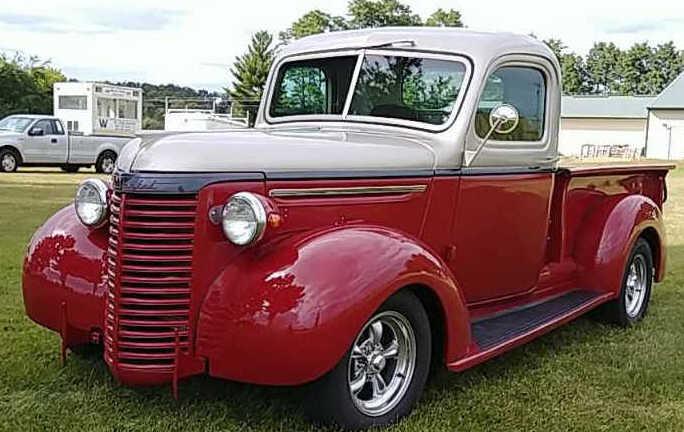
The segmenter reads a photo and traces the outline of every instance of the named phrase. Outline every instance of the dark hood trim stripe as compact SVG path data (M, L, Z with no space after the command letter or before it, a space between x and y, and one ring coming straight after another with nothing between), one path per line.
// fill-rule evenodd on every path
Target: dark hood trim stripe
M114 173L112 177L114 188L117 192L130 193L183 194L195 193L204 187L214 183L244 181L287 180L336 180L406 178L419 178L494 175L517 175L547 173L555 171L554 169L545 169L521 167L497 167L490 168L443 169L375 170L345 171L276 171L264 173L252 172L218 173L189 173L175 172L171 173L155 172Z

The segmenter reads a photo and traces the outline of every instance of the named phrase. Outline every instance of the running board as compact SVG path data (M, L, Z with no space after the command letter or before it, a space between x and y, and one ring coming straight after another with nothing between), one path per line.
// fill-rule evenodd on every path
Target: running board
M576 290L552 299L499 314L495 316L476 321L471 323L471 334L473 342L477 346L474 352L462 359L448 365L449 369L456 371L463 370L525 343L554 329L565 323L574 319L610 299L612 293L600 293L584 290Z

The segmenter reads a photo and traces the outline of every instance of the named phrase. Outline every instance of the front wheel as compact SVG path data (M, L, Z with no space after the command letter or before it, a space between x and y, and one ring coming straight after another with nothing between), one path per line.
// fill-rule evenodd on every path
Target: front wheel
M431 334L429 320L420 300L410 292L403 291L388 299L359 332L352 346L335 368L312 386L311 396L306 408L310 417L322 422L336 424L346 429L357 429L390 424L409 414L422 393L429 372L431 351Z
M105 151L99 155L96 161L95 166L96 172L100 173L109 174L113 173L115 166L117 156L114 152L110 151Z
M18 162L18 158L16 154L13 150L7 149L0 150L0 172L12 172L16 171L19 164Z
M630 254L623 276L622 285L619 297L615 300L605 305L603 313L605 319L622 327L628 327L643 319L647 311L651 295L653 280L654 268L652 251L647 241L640 237L635 244Z

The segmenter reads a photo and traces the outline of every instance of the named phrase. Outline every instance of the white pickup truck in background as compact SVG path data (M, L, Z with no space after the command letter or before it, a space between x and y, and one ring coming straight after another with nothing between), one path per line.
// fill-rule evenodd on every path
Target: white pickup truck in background
M82 167L89 167L94 165L97 172L106 173L111 173L115 166L116 159L122 147L134 137L87 136L68 133L61 120L54 116L40 115L26 115L10 115L0 120L0 172L13 172L20 166L59 166L64 172L75 172Z

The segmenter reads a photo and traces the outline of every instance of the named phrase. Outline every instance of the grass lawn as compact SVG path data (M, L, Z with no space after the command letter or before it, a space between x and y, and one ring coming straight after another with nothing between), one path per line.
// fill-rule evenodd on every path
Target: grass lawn
M670 199L666 206L669 242L669 268L666 282L655 287L649 316L641 325L626 331L583 318L532 343L462 374L442 372L431 382L421 403L408 419L388 430L438 431L684 431L684 247L684 169L680 168L669 176ZM181 384L181 402L173 401L169 388L133 389L116 385L98 354L82 356L71 354L64 369L59 364L59 336L32 323L24 314L20 285L21 264L26 245L34 230L56 210L71 201L77 182L88 175L66 175L58 171L36 170L0 175L0 431L36 430L123 431L134 430L184 431L237 430L274 431L316 429L303 419L292 389L255 387L202 377L193 378Z

